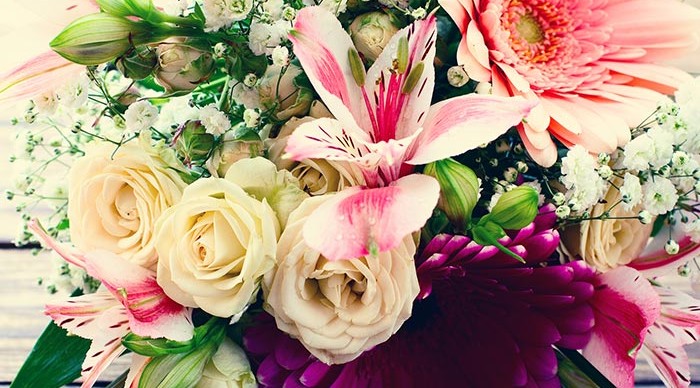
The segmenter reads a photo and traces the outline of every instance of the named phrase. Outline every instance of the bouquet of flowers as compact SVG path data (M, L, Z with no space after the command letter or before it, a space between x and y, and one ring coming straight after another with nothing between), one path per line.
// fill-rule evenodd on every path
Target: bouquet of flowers
M694 281L700 270L693 257L700 252L700 79L661 63L694 49L700 35L700 10L675 0L566 1L562 0L307 0L98 0L79 3L82 15L66 25L50 44L52 50L7 73L0 82L0 101L28 99L14 159L30 166L7 195L16 202L25 222L18 244L38 242L62 259L48 288L72 292L65 302L45 306L52 321L17 376L13 386L60 386L82 376L82 386L92 386L115 358L131 356L131 367L118 381L128 387L376 387L473 386L477 387L632 386L637 357L644 356L667 386L688 387L691 381L685 346L700 339L700 300L664 284L662 275L678 272ZM54 211L40 219L29 213L37 203L49 204Z

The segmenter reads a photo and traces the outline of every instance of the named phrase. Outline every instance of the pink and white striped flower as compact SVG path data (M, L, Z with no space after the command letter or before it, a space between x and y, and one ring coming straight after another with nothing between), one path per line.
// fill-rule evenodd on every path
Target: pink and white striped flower
M102 287L95 293L69 298L66 302L46 306L46 314L50 316L57 325L78 336L93 340L82 366L83 387L91 387L104 369L125 350L120 339L129 332L146 337L186 341L193 337L193 324L191 320L191 310L176 303L166 295L156 281L155 272L128 261L108 251L95 251L84 254L54 240L46 232L36 221L31 221L30 229L51 249L71 264L85 269L88 274L102 282Z
M395 247L405 235L419 229L430 216L438 198L439 188L434 179L423 175L410 175L414 165L424 164L462 153L494 139L519 122L535 104L522 99L472 95L457 97L431 105L435 76L433 62L435 54L436 22L434 15L415 22L395 34L370 69L366 72L348 35L334 15L320 7L308 7L299 11L290 39L294 44L294 51L315 89L335 118L324 118L303 124L290 136L286 150L287 156L295 160L320 158L347 164L364 187L342 192L317 211L325 214L324 223L308 222L304 232L308 244L331 260L363 256L375 249L382 251Z

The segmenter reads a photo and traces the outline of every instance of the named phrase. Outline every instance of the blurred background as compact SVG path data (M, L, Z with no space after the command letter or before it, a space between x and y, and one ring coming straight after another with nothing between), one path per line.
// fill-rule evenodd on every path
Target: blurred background
M44 304L65 298L63 293L52 295L38 281L39 277L52 272L52 259L48 253L41 253L35 256L30 249L17 249L12 242L20 227L20 219L15 210L16 205L0 194L0 262L2 266L0 273L0 330L0 386L6 386L11 381L48 321L42 312ZM31 58L47 50L49 42L72 17L86 0L2 0L4 18L0 26L0 75ZM14 116L22 117L22 104L14 106L0 104L0 189L3 193L11 187L22 167L8 162L12 153L15 134L22 130L21 125L12 126L11 121ZM700 49L693 54L672 64L700 76ZM660 384L648 366L644 365L639 368L637 378L639 385L656 386ZM700 382L700 345L696 344L689 350L694 380ZM102 377L106 381L119 375L127 366L124 360ZM669 280L688 289L688 279L679 277ZM700 8L700 0L685 0L691 4ZM45 209L35 208L34 212L45 213Z

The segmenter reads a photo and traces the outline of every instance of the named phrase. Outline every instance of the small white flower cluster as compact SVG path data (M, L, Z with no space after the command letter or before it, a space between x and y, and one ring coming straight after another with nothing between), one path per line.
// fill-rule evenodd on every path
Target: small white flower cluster
M147 100L143 100L134 103L129 106L124 114L126 128L126 132L127 137L132 136L141 132L147 130L157 122L159 113L158 108L154 106Z
M568 151L567 156L562 159L561 171L562 175L560 180L567 190L565 200L571 211L575 213L589 208L596 204L606 193L608 185L605 177L610 177L609 168L606 164L602 164L588 153L584 147L577 145Z
M89 89L90 81L86 73L81 73L79 76L56 89L52 90L46 90L32 100L33 104L27 110L25 117L25 121L32 123L36 118L37 112L46 115L52 115L60 108L70 111L80 108L87 102Z
M200 121L205 128L206 132L215 136L219 136L222 135L231 128L231 123L225 113L218 109L215 104L210 104L199 109L199 117Z
M202 9L206 19L205 31L212 32L220 29L229 27L233 22L245 19L253 8L253 0L203 0Z

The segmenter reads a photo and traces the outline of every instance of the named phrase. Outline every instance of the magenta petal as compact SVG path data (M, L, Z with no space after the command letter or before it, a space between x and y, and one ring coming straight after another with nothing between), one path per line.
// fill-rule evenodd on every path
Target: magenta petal
M299 341L294 340L292 341L287 341L287 346L279 346L275 348L275 358L278 364L288 370L294 370L299 368L305 364L309 359L309 354L308 352Z
M320 252L329 260L338 260L365 256L374 251L383 252L398 246L405 236L420 229L431 215L439 195L439 185L433 178L418 174L411 174L400 179L391 186L373 189L365 189L354 187L342 191L325 202L313 212L304 226L304 239L310 247Z
M557 362L556 355L548 345L544 347L525 347L521 349L521 356L527 368L529 374L537 380L549 380L556 376L557 370Z
M299 381L303 384L308 387L315 387L319 385L329 371L331 366L324 363L320 361L316 360L308 365L299 378Z
M277 387L283 384L290 372L278 365L273 354L269 354L262 362L259 366L257 372L257 378L259 383L264 386L268 386Z

